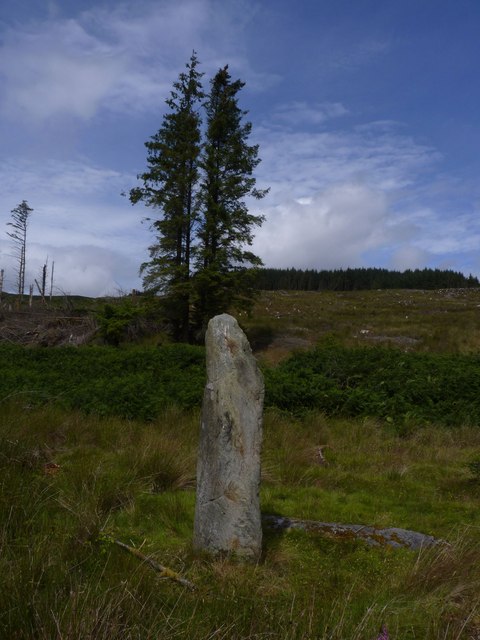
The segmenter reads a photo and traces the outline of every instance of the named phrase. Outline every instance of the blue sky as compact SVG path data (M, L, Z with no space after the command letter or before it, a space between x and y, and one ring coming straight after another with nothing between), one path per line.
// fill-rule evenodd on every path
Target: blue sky
M207 81L221 65L229 64L232 76L246 81L239 100L253 126L251 141L259 144L262 161L257 169L258 187L271 187L268 197L252 206L267 217L255 236L254 249L267 266L323 269L364 266L395 268L449 268L480 276L480 2L473 0L149 0L141 1L15 0L0 7L0 267L4 268L7 285L13 291L16 276L11 243L6 234L11 210L25 198L33 209L27 245L27 284L37 278L44 260L55 261L55 283L60 291L89 295L113 294L140 286L138 271L152 237L142 219L148 212L119 195L136 185L136 175L146 169L144 142L159 129L170 88L195 48Z

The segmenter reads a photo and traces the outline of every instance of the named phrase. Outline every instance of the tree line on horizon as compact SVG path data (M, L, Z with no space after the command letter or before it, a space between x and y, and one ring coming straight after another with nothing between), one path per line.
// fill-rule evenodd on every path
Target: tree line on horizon
M353 268L329 270L317 270L313 269L305 270L293 268L282 269L278 268L262 268L257 271L256 286L262 290L284 290L317 291L323 290L340 291L387 289L419 289L472 288L480 286L478 278L471 275L467 276L459 272L429 268L400 271L390 270L383 268Z

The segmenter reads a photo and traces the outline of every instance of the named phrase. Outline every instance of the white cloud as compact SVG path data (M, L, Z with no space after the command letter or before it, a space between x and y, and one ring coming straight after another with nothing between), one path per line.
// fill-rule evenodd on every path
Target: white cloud
M65 246L60 249L54 247L55 257L54 288L59 291L81 295L113 295L120 291L128 291L134 288L140 288L140 281L138 277L138 263L131 257L119 251L103 248L97 248L90 246ZM31 247L32 267L34 262L36 247ZM44 262L39 264L39 269Z
M256 131L256 140L260 145L261 164L258 169L261 187L271 185L271 191L265 200L251 205L266 215L266 222L256 235L254 247L267 266L309 268L333 268L362 265L377 252L384 259L397 250L397 262L392 258L391 266L396 266L402 255L402 247L410 244L414 235L423 236L428 245L428 227L442 233L438 218L429 210L419 208L417 191L441 157L435 150L417 143L403 134L401 126L389 121L350 130L311 132L280 129L275 125L265 125ZM415 255L410 251L412 260L422 252L429 256L432 252L419 244ZM402 256L406 265L408 251Z
M0 163L0 177L2 189L2 198L8 201L18 199L18 193L33 194L24 198L28 200L33 197L52 198L57 199L62 196L76 196L83 200L87 200L94 195L109 193L119 193L126 180L132 178L112 169L93 166L85 161L69 161L47 160L40 163L26 158L17 158L4 161Z
M272 267L323 268L333 268L341 266L358 266L362 264L362 254L366 251L380 246L389 240L385 224L389 215L387 201L385 195L366 186L353 183L345 183L314 194L302 204L297 201L286 202L267 211L267 220L261 229L257 232L253 248L262 258L265 264Z
M271 187L271 198L278 201L307 196L331 185L354 181L391 193L411 188L418 183L420 175L426 173L440 158L439 154L432 148L417 143L409 137L390 130L371 131L343 130L319 132L290 131L265 124L255 130L255 139L260 145L260 156L262 160L257 172Z
M112 43L100 39L88 31L82 20L53 20L21 31L9 31L5 37L0 59L0 75L6 88L1 105L2 113L7 116L41 121L51 117L70 116L86 120L94 116L101 106L113 111L127 108L138 109L140 105L150 105L153 99L160 103L160 96L165 87L136 65L135 57L117 40Z
M75 237L76 245L50 245L47 240L42 242L32 241L36 236L31 232L27 238L26 273L26 291L30 284L34 284L35 279L40 280L43 265L47 262L49 275L52 263L54 263L54 291L75 294L93 296L112 295L118 290L128 291L134 288L142 288L138 272L142 256L127 250L124 245L112 249L107 246L97 246L77 244L82 239ZM10 255L8 246L0 251L0 260L5 273L5 290L14 291L16 287L16 281L18 270L18 262ZM65 234L64 238L65 242L70 234ZM48 280L50 285L50 274Z
M53 8L46 21L4 30L0 54L0 76L4 89L0 102L0 111L6 117L40 122L52 118L66 116L88 121L101 110L126 113L147 111L162 106L172 84L194 48L201 50L201 60L208 71L229 62L235 67L248 72L250 87L263 88L275 81L275 76L253 71L239 45L239 35L253 11L248 2L225 6L217 0L188 0L183 2L141 3L137 5L120 4L113 8L100 7L79 13L74 18L62 19Z
M402 271L409 269L424 268L431 261L432 255L428 252L418 247L412 245L406 244L393 253L392 260L392 268Z
M287 130L267 123L255 131L262 161L257 170L262 188L271 185L271 192L264 201L252 204L252 208L265 214L267 219L262 229L257 232L254 247L267 266L307 268L334 268L372 265L400 269L430 266L477 272L479 263L475 258L480 242L479 215L467 203L464 211L452 216L452 196L466 191L452 176L433 175L443 157L435 149L419 143L406 134L403 124L391 121L377 121L353 128L315 132Z
M40 281L43 266L47 261L48 285L46 289L50 290L50 279L52 264L54 262L54 294L64 293L91 296L113 295L120 290L128 291L134 288L139 288L140 280L135 276L138 272L138 266L133 259L118 251L105 248L78 245L72 246L65 245L61 247L33 242L27 242L27 249L26 292L30 284L35 284L35 279ZM7 287L13 291L15 287L15 281L18 270L15 262L11 261L7 265L5 278Z

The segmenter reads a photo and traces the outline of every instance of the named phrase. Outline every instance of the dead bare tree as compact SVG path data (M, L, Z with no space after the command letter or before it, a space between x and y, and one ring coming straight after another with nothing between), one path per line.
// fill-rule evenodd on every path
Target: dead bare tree
M24 199L18 206L11 211L12 215L12 222L6 223L13 228L13 232L7 232L7 235L13 240L15 252L15 256L18 262L18 267L17 290L20 297L23 296L25 285L26 249L26 243L28 219L33 210Z
M2 299L3 291L4 273L4 269L1 269L0 272L0 302Z
M42 268L41 285L39 283L37 279L35 279L35 283L36 285L42 300L42 303L45 304L46 281L47 279L48 257L45 263Z
M42 298L44 302L45 300L46 283L47 273L47 262L43 265L42 270L42 285L41 289L42 293Z
M49 296L50 300L50 304L52 301L53 292L54 272L54 267L55 263L56 262L52 261L51 273L50 284L50 292Z

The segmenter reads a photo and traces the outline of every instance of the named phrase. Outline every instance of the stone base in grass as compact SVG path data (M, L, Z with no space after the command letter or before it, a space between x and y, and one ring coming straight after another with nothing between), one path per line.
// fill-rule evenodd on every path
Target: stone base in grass
M362 540L371 546L386 546L396 548L406 548L412 550L418 550L422 548L449 544L444 541L422 533L394 527L390 528L379 528L371 526L348 524L329 523L291 518L281 516L264 514L262 518L263 525L268 529L281 532L292 530L300 530L322 534L329 537L346 540Z

